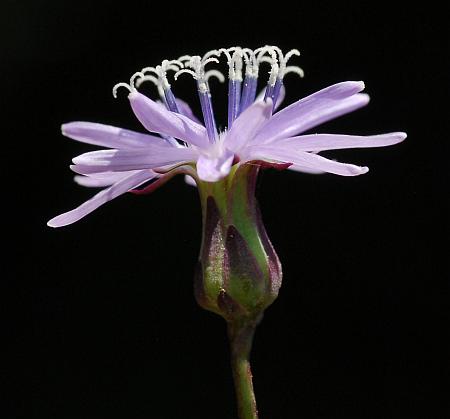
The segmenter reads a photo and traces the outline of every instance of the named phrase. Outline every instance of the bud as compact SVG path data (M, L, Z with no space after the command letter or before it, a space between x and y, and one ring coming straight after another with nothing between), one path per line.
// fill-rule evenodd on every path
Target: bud
M244 320L258 320L266 308L276 299L281 283L282 275L280 262L266 233L255 196L255 185L259 169L259 165L245 164L231 171L227 177L220 181L212 183L203 182L199 184L203 215L203 237L194 286L196 299L200 306L225 318L229 323Z

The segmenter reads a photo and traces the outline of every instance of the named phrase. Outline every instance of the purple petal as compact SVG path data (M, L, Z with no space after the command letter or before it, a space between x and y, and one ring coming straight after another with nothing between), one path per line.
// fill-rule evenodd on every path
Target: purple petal
M195 116L189 104L181 99L177 98L176 99L176 103L180 113L193 121L201 125L203 125L201 121Z
M197 163L197 173L200 179L207 182L214 182L219 180L223 178L228 175L232 164L234 159L234 153L227 151L221 156L216 158L212 158L205 156L199 156Z
M276 113L265 125L254 140L259 143L285 138L291 137L332 119L357 109L367 104L369 100L368 96L364 94L356 94L364 88L363 82L344 82L329 87L300 100Z
M133 92L129 96L131 106L136 116L145 128L150 131L174 137L196 146L203 147L208 146L209 142L207 137L206 130L203 126L189 119L188 117L168 111L158 104L145 96L137 92Z
M50 220L47 225L51 227L61 227L76 222L96 209L107 202L157 176L157 174L148 170L144 170L133 174L121 180L110 187L101 191L89 200L73 210L60 215Z
M356 136L346 135L324 134L316 134L293 137L283 140L276 144L291 147L297 151L301 151L318 152L326 150L356 148L364 148L390 146L401 142L407 137L406 133L402 132L395 132L386 134L369 136Z
M282 84L280 89L276 103L274 107L274 111L275 111L280 107L284 100L285 99L286 91L284 84Z
M101 150L85 153L73 159L73 163L78 166L86 166L91 168L87 173L123 171L149 169L176 164L188 161L195 161L198 155L196 151L191 148L172 148L163 149L156 151L134 150ZM86 174L86 172L81 173Z
M72 171L80 175L89 176L91 176L95 174L107 173L111 173L109 170L99 171L97 167L93 166L85 165L75 165L73 164L69 166ZM121 173L125 173L125 171L123 172L119 172Z
M127 172L112 172L96 173L88 175L78 175L74 177L74 181L81 186L90 187L105 187L110 186L119 181L138 171L129 171Z
M307 167L294 164L290 165L287 169L292 170L298 172L304 173L317 175L318 174L322 174L326 173L326 172L322 170L314 169Z
M276 110L280 107L283 102L285 98L286 90L284 84L282 84L277 100L277 101L274 107L274 110ZM266 88L264 88L258 95L255 100L256 101L261 101L264 99L265 95Z
M286 147L282 148L277 146L268 146L253 146L251 152L249 149L247 159L255 160L259 159L268 160L273 160L290 163L301 168L316 170L344 176L354 176L363 174L368 172L368 167L362 167L351 164L341 163L331 160L325 158L316 154L300 151L293 150L292 148Z
M186 184L191 185L189 186L197 187L197 184L193 177L192 177L189 175L185 175L184 179Z
M76 175L75 177L74 175L74 182L81 186L85 187L96 188L102 188L110 186L115 183L114 181L107 179L98 179L87 176L80 175ZM130 172L122 172L127 174Z
M125 149L132 148L140 148L154 145L168 147L168 143L162 138L150 135L139 133L116 127L102 124L87 122L73 122L62 125L62 134L72 139L85 143L111 148Z
M236 152L256 135L260 129L270 118L272 114L272 101L270 98L266 101L259 101L255 102L251 105L243 112L239 116L234 122L231 129L227 134L224 141L227 148Z

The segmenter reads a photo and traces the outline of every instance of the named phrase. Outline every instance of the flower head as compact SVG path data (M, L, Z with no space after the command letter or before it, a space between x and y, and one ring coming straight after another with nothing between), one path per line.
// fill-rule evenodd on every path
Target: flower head
M237 47L210 51L203 56L183 56L176 60L164 60L160 66L146 67L132 76L129 83L120 83L113 88L114 97L120 87L128 88L131 108L145 129L153 134L144 134L102 124L86 122L72 122L62 126L63 135L82 142L108 148L83 154L73 159L72 169L77 175L74 181L85 186L106 188L75 209L51 219L47 225L54 227L64 226L79 220L103 204L126 192L148 193L175 175L181 173L188 175L197 182L217 182L227 177L231 171L250 162L262 166L271 166L312 173L330 173L345 176L365 174L369 168L330 160L320 155L321 151L336 149L389 146L400 142L406 138L406 133L400 132L365 137L348 135L324 134L300 134L330 120L360 108L369 102L369 96L363 93L364 83L351 81L335 84L298 101L279 111L284 95L283 77L289 73L304 74L299 67L286 65L289 59L300 54L296 49L284 54L278 47L267 46L254 50ZM223 74L209 67L224 57L228 65L228 127L219 132L215 119L209 84L211 76L225 82ZM170 70L176 72L175 79L184 73L191 75L195 80L203 116L203 123L194 115L188 104L174 95L167 74ZM260 64L270 64L269 80L261 95L256 96ZM160 100L155 101L138 92L139 86L147 80L157 85ZM144 189L135 189L150 182Z

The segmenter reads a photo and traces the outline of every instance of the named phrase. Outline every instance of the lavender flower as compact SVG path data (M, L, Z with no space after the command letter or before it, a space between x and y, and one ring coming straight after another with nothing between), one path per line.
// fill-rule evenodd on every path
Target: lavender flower
M112 89L115 97L119 87L127 88L132 109L144 128L160 136L144 134L101 124L85 122L73 122L62 126L62 134L79 141L109 148L83 154L73 159L72 170L77 173L74 181L86 187L107 187L80 206L49 221L48 226L60 227L77 221L111 199L129 191L139 194L149 193L177 174L184 174L198 186L203 216L202 244L194 284L195 296L200 306L223 317L227 323L231 349L231 359L240 419L254 419L258 418L249 361L253 335L265 309L276 299L282 280L281 264L264 228L255 196L256 179L260 168L269 167L312 173L331 173L344 176L365 174L369 168L329 160L318 154L324 150L386 146L404 141L406 134L399 132L365 137L333 134L298 135L327 121L367 105L369 97L363 93L364 83L351 81L335 84L277 111L285 94L283 82L285 74L295 73L303 77L303 72L299 67L287 65L288 60L300 52L293 50L284 55L279 48L267 46L254 51L237 47L210 51L203 56L184 56L172 61L166 60L159 66L145 68L131 76L130 84L120 83ZM218 63L221 55L226 56L228 65L228 128L218 131L211 99L209 78L213 76L224 82L226 78L216 69L206 70L207 64ZM196 82L203 116L203 125L194 115L187 103L175 97L167 78L168 70L176 72L175 78L184 73L192 75ZM271 64L266 89L256 98L259 70L262 63ZM154 101L138 92L137 88L147 80L157 85L160 100Z
M406 133L400 132L371 136L358 136L327 134L298 135L325 122L365 106L369 101L368 95L361 93L365 83L351 81L335 84L298 101L276 113L284 95L283 79L288 72L304 75L299 67L287 66L288 59L299 54L295 49L284 55L278 47L266 47L254 51L240 47L210 51L203 56L184 56L172 61L165 60L160 66L146 68L132 76L129 84L120 83L112 90L115 97L119 86L129 89L128 99L137 118L148 131L159 134L159 136L139 133L111 126L87 122L72 122L62 126L63 135L82 142L108 148L83 154L73 159L71 169L79 175L74 178L76 182L85 186L106 188L77 208L56 217L47 223L52 227L60 227L77 221L107 202L150 181L154 182L145 191L149 192L176 174L186 173L197 182L216 182L226 177L232 169L253 162L262 166L285 167L295 171L313 173L330 173L345 176L354 176L366 173L368 168L330 160L317 154L326 150L350 148L381 147L398 143L406 139ZM218 131L214 116L208 80L212 75L223 81L225 77L217 70L205 70L208 64L217 63L221 54L227 57L229 68L228 128ZM168 70L176 71L175 79L182 73L190 73L196 82L203 115L203 125L194 115L188 104L174 96L167 78ZM271 66L269 78L263 95L255 98L260 65L266 62ZM138 92L137 88L143 81L152 81L157 85L161 101L155 101ZM245 79L241 72L245 63Z

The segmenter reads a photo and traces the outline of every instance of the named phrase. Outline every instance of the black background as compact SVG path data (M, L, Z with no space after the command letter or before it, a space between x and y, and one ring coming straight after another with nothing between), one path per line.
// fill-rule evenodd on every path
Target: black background
M3 306L3 336L9 360L19 367L7 380L12 395L26 396L16 402L8 394L3 403L16 411L4 418L215 418L234 418L235 408L224 322L196 305L192 293L192 277L200 243L200 208L196 192L179 177L149 197L122 196L74 225L56 231L45 226L48 219L81 203L94 192L73 184L68 165L72 157L93 148L61 137L59 124L73 120L96 121L140 130L124 94L113 100L110 87L145 66L185 54L200 54L214 48L238 45L255 48L267 44L301 49L305 79L287 78L288 102L343 80L363 80L372 99L369 107L320 127L317 131L367 135L402 130L410 135L403 144L387 148L330 152L327 156L370 167L370 173L354 178L269 171L262 173L258 194L267 230L284 266L284 283L278 300L268 309L256 335L252 359L255 385L261 418L443 418L448 416L448 296L448 164L440 163L449 139L445 132L449 115L443 97L448 94L448 45L446 27L439 17L443 12L427 3L426 7L337 2L304 2L296 7L280 2L266 6L245 3L56 1L1 1L2 111L5 186L13 186L5 205L14 215L5 219L3 232L13 231L8 243L14 257L5 262L14 269L4 277L9 303ZM187 78L174 85L175 93L196 103L194 83ZM225 121L226 90L215 84L218 119ZM32 385L32 412L25 389ZM29 296L32 301L32 318L27 317ZM26 376L17 373L26 364Z

